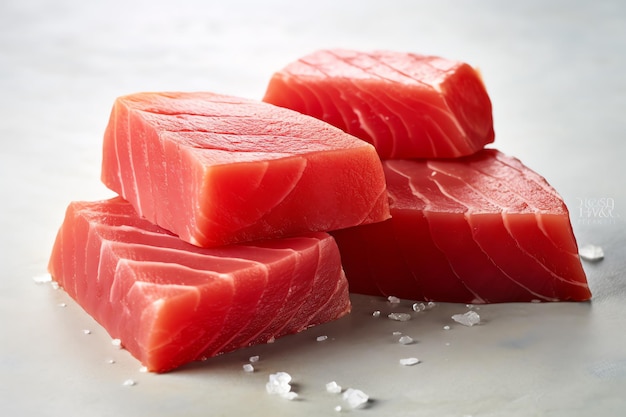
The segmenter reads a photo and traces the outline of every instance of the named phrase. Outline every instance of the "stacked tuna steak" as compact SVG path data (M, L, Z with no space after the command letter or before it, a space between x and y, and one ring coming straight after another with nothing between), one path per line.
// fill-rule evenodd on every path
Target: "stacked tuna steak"
M55 242L49 265L50 274L77 302L151 371L165 372L192 361L274 339L342 316L349 312L348 281L352 292L417 299L458 302L496 302L538 300L585 300L590 297L565 205L545 180L512 158L483 147L494 139L490 100L479 76L469 65L439 58L387 52L320 51L286 67L273 76L263 102L210 93L143 93L117 98L104 136L102 181L120 196L106 201L70 203Z
M164 372L188 362L266 341L341 317L350 311L348 287L335 240L325 231L385 220L390 217L385 182L380 160L372 146L320 120L262 102L208 93L146 93L117 98L104 136L102 182L121 196L107 201L71 203L56 240L49 266L51 275L77 302L151 371Z
M471 303L526 301L588 300L591 296L580 260L567 209L560 196L544 179L517 160L493 149L483 149L494 137L491 103L479 74L467 64L436 57L385 51L367 53L347 50L321 50L293 62L272 77L265 96L265 101L318 117L375 145L384 167L390 201L392 218L382 223L345 229L332 233L338 241L345 270L353 292L417 299Z

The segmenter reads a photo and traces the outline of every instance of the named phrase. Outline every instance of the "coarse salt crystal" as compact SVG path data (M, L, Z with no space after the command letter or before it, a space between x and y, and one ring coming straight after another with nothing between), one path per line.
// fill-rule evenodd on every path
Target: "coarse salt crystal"
M120 339L119 339L116 338L111 340L111 344L116 347L121 349L122 347L122 343Z
M390 313L388 316L389 319L399 321L407 321L411 319L411 315L407 313Z
M452 328L448 325L446 325L442 327L444 328L442 329L446 330L450 330Z
M256 356L251 356L249 359L250 362L253 363L258 362L260 358L258 355L254 355Z
M452 316L453 320L465 326L470 327L479 323L480 323L480 318L479 314L472 310L462 314L456 314Z
M67 304L65 303L59 303L58 306L63 308L67 306Z
M123 382L124 387L125 386L132 386L136 385L136 381L132 380L133 379L128 379Z
M113 359L108 359L107 362L109 364L115 364L115 360Z
M373 317L380 317L381 313L380 310L375 310L372 314Z
M56 290L58 290L60 287L59 283L55 281L52 281L51 283L51 287Z
M274 374L271 374L269 377L270 382L272 382L278 385L284 385L288 384L291 380L292 379L291 375L286 372L281 371Z
M603 249L599 246L589 244L584 246L580 247L579 252L580 257L585 260L590 261L599 261L604 258L604 254Z
M342 389L342 387L335 382L337 381L331 381L326 384L326 391L330 393L338 394L341 393Z
M399 336L403 333L399 331L398 331L394 331L392 334L395 336Z
M419 363L420 362L418 358L412 357L408 357L410 358L404 358L399 360L399 363L404 366L411 366Z
M413 311L418 312L426 310L426 305L423 303L414 303L412 306Z
M269 375L269 379L266 385L266 389L268 393L273 394L282 394L287 393L291 391L291 384L290 386L291 377L288 373L284 372L277 372L277 373Z
M361 408L365 406L369 400L369 396L362 391L358 389L349 388L343 393L343 398L348 404L352 408Z
M405 345L411 344L415 341L410 336L404 335L399 338L399 343Z
M319 342L324 341L328 339L328 336L324 335L320 336L318 336L315 340Z
M254 368L253 365L249 364L244 364L243 367L243 371L249 373L250 373L254 372Z
M87 335L91 334L91 331L87 329L84 329L83 332L83 334Z
M288 400L293 400L297 398L298 396L298 394L296 392L290 391L289 392L281 393L280 396Z
M438 305L435 302L431 301L429 301L426 306L426 309L431 309L436 307Z
M342 407L339 405L338 405L334 407L334 409L336 412L340 412L342 411Z
M400 303L401 300L397 297L393 296L388 296L387 299L389 303L396 304Z
M148 370L147 366L141 366L139 370L139 372L143 373L147 373L148 371Z

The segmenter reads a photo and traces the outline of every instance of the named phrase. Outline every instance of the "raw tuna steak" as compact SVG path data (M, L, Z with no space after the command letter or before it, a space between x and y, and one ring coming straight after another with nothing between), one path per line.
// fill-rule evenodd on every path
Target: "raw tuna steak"
M267 102L308 114L328 122L374 145L382 159L415 158L439 158L458 157L472 154L494 140L494 134L491 102L480 76L469 64L438 57L388 51L363 52L347 50L321 50L295 61L273 75L263 100Z
M380 160L372 146L317 119L262 102L208 93L142 93L119 98L115 102L104 139L102 178L104 184L133 204L139 214L193 244L206 247L299 234L312 231L325 231L384 220L389 217L384 177Z
M98 202L74 202L69 205L64 222L57 236L49 264L49 270L54 279L91 315L115 338L119 338L126 349L152 371L164 372L189 362L250 345L262 343L341 317L350 311L347 282L341 266L338 249L332 237L324 232L313 232L304 236L215 248L199 248L183 241L161 228L139 217L129 203L118 197L110 200Z
M392 218L386 222L334 232L352 292L416 299L470 303L530 301L587 300L591 295L579 257L566 206L553 188L540 176L523 165L520 161L493 150L486 149L474 155L456 160L387 160L384 164L391 204Z

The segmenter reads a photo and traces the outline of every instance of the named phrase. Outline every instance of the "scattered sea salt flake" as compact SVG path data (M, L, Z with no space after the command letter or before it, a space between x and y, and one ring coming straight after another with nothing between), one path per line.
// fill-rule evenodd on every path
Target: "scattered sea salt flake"
M444 328L442 329L446 330L450 330L451 327L448 325L446 325L442 327Z
M358 389L348 388L343 394L343 398L348 404L352 408L361 408L365 406L369 400L369 396L362 391Z
M399 331L398 331L394 331L392 334L395 336L399 336L403 333Z
M109 364L115 364L115 360L113 359L108 359L107 362Z
M119 339L116 338L111 340L111 344L116 347L120 349L122 348L122 344L120 339Z
M410 358L404 358L399 360L399 363L404 366L411 366L419 363L420 362L418 358L412 357L408 357Z
M276 339L274 339L276 338L272 336L270 339L268 339L266 343L269 344L270 344L274 343Z
M431 301L429 301L426 306L427 311L428 310L433 308L437 306L437 304L435 302Z
M91 334L91 331L88 329L84 329L83 332L83 334L87 335Z
M52 276L49 274L43 274L33 277L34 282L38 284L48 283L52 282Z
M249 373L250 373L254 372L254 368L253 365L248 363L243 365L243 371Z
M137 384L133 379L128 379L123 382L124 387L125 386L133 386Z
M342 389L342 387L335 382L337 381L331 381L326 384L326 391L330 393L338 394L341 393Z
M339 405L338 405L334 407L334 409L336 412L340 412L342 411L342 407Z
M289 384L290 383L292 378L291 375L286 372L281 371L274 374L271 374L269 377L270 382L272 382L276 384L281 385Z
M143 373L147 373L148 372L148 368L145 366L141 366L139 370L139 372Z
M318 336L315 340L319 342L324 341L328 339L328 336L324 335L320 336Z
M399 343L405 345L411 344L415 341L410 336L404 335L399 338Z
M291 391L288 392L280 393L280 396L288 400L293 400L297 398L298 396L299 395L295 392Z
M381 313L380 310L375 310L372 314L373 317L380 317Z
M453 320L465 326L472 326L480 323L480 318L479 314L472 310L462 314L456 314L452 316Z
M583 246L579 248L579 254L582 259L589 261L599 261L604 258L604 254L603 249L599 246L589 244Z
M414 303L412 306L413 311L418 312L426 310L426 306L425 304L420 302L421 303Z
M401 300L397 297L393 296L388 296L387 298L389 303L396 304L400 303Z
M253 363L258 362L260 358L258 355L254 355L256 356L251 356L249 359L250 362Z
M400 321L407 321L411 319L411 315L407 313L390 313L388 316L388 318L393 320Z
M273 394L283 394L291 391L291 384L290 386L291 377L288 373L284 372L277 372L277 373L269 375L269 379L266 385L266 389L268 393Z
M67 304L65 303L60 303L59 302L58 307L62 307L63 308L67 306Z
M52 281L51 283L51 287L56 290L58 290L60 287L59 283L55 281Z

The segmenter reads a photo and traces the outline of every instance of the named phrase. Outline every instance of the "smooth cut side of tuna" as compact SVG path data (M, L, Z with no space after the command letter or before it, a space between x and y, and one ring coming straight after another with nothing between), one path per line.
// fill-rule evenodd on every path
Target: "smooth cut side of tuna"
M299 332L309 327L339 318L351 311L348 284L341 265L339 251L333 238L325 232L313 232L301 236L213 248L200 248L185 242L169 232L138 216L131 204L117 196L110 200L94 202L73 202L69 206L53 247L48 269L53 278L89 314L104 327L111 337L120 339L124 347L151 371L166 372L190 362L204 359L240 348L268 342L282 336Z
M478 71L466 63L439 57L392 51L375 51L369 52L340 49L316 51L293 62L275 73L270 80L263 101L295 110L323 120L374 145L381 159L424 158L454 158L472 154L494 141L494 132L491 100Z
M140 215L197 246L212 247L249 241L299 235L307 232L324 231L381 221L390 217L381 162L372 146L320 120L263 102L209 93L141 93L117 98L104 136L102 178L105 185L130 202Z
M332 232L339 246L351 292L446 302L479 303L545 301L586 301L592 296L580 259L567 208L561 198L545 179L522 164L519 160L492 149L486 149L471 156L452 160L384 160L392 217L389 221Z

